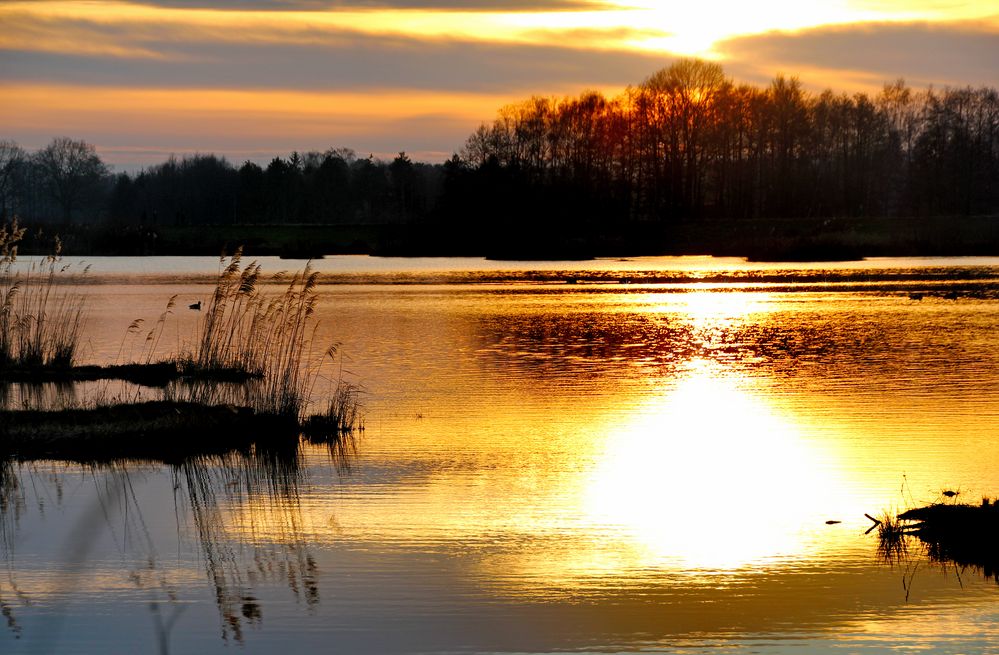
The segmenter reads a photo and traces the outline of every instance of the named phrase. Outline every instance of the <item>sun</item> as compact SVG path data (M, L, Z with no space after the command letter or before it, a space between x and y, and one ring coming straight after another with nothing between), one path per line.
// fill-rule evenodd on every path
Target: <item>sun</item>
M803 3L792 0L763 0L759 2L717 1L685 3L681 6L648 0L623 0L619 4L633 13L634 26L644 26L646 36L633 39L629 45L637 49L663 51L673 54L718 59L720 55L716 48L717 44L727 39L743 35L764 33L770 31L791 31L826 25L886 18L882 13L855 8L844 0L816 3Z

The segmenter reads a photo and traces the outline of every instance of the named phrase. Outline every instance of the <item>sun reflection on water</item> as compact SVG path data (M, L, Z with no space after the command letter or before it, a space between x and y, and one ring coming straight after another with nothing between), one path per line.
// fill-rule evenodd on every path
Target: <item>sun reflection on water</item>
M639 412L635 421L608 436L596 469L586 482L585 511L592 523L618 530L630 543L633 556L646 564L691 569L736 569L762 560L802 554L810 540L806 536L817 524L816 514L842 505L842 490L823 461L825 454L802 438L794 423L746 389L746 381L726 377L709 364L698 363L673 388Z

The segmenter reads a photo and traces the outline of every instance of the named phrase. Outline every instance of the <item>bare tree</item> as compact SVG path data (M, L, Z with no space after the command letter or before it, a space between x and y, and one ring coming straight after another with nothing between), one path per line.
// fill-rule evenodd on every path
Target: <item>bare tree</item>
M8 216L8 211L12 208L16 179L26 159L25 151L16 143L11 140L0 140L0 220L5 220Z
M63 220L71 222L75 211L79 211L99 190L103 180L108 174L108 169L96 153L95 147L83 141L75 141L66 137L58 137L35 155L36 161L41 170L50 193L63 212Z

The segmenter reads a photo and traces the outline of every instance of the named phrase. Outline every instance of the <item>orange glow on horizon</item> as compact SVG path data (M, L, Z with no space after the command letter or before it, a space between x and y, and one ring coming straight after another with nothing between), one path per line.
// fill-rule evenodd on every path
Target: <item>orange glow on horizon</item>
M251 131L256 137L272 136L276 139L303 139L320 148L369 131L373 121L386 127L411 121L451 121L464 124L469 134L484 116L491 116L497 107L512 101L514 97L485 94L393 90L310 92L302 91L223 89L98 88L64 85L1 84L0 95L19 98L17 103L4 103L0 109L0 123L41 130L58 124L62 133L84 134L105 129L111 121L117 134L144 135L154 127L159 135L182 134L188 137L231 137L235 140Z
M549 6L528 10L383 7L279 10L167 6L120 0L64 1L25 0L0 4L0 49L20 54L0 74L0 92L18 102L5 102L0 114L8 136L33 149L57 135L73 135L114 151L140 144L148 150L247 149L277 153L296 147L321 147L333 141L367 150L420 152L455 152L480 123L491 121L502 107L534 95L558 97L595 89L612 96L680 56L704 57L734 68L726 73L753 84L778 72L799 76L809 90L876 91L886 82L913 72L890 73L821 53L790 55L781 48L751 56L756 46L739 38L805 34L812 29L911 23L999 32L999 11L993 2L944 3L939 0L843 0L806 4L783 0L689 3L680 8L653 0L609 0L566 9ZM231 65L250 49L259 49L262 70L268 68L269 47L279 54L280 65L232 80ZM967 84L988 68L966 74L933 72L915 84ZM444 63L467 52L474 58L461 66L463 77L452 78ZM324 76L327 59L350 73ZM981 61L988 43L966 55L965 61ZM200 87L184 73L205 66ZM300 56L309 64L293 81ZM393 68L413 53L415 64ZM434 69L424 76L420 56ZM535 67L533 57L543 58L553 56ZM502 68L509 53L509 73Z

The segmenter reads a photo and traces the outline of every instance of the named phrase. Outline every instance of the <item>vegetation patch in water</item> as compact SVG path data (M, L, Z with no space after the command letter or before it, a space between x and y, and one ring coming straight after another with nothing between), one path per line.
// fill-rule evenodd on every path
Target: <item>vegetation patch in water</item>
M959 566L979 569L988 578L992 578L999 582L999 551L996 547L999 542L999 501L994 502L985 497L980 505L949 503L937 503L907 510L894 517L886 515L878 526L879 552L885 560L893 563L905 557L908 551L908 540L916 537L925 547L926 553L931 560L939 562L951 562Z
M935 504L906 511L899 515L899 520L908 523L907 532L921 540L926 546L931 560L950 561L962 566L970 566L982 569L985 576L999 580L999 504L983 498L981 505L961 504Z
M193 446L225 449L243 446L265 439L296 440L303 433L314 439L331 438L363 427L358 411L357 388L339 380L324 411L306 417L306 409L318 376L317 367L308 360L313 350L317 273L309 267L291 277L283 294L264 294L256 286L261 273L259 264L241 265L241 251L228 258L222 255L216 287L201 319L191 351L160 362L150 361L176 298L171 298L164 312L146 337L146 362L100 366L74 366L71 358L8 358L0 368L0 383L71 382L114 378L163 389L163 400L140 403L105 403L47 411L39 409L0 412L0 453L27 458L135 457L154 456L163 460L189 451ZM8 244L6 268L0 268L0 285L5 270L10 276L5 299L16 298L21 284L12 267L21 233L15 226L15 232L0 232L1 243ZM35 304L39 318L31 321L14 312L12 320L19 324L46 324L48 291ZM82 302L73 300L60 303L82 312ZM136 320L129 327L129 333L138 333L142 321ZM72 334L72 353L79 338L78 328ZM335 356L336 346L329 347L324 356ZM51 280L42 285L51 291Z

